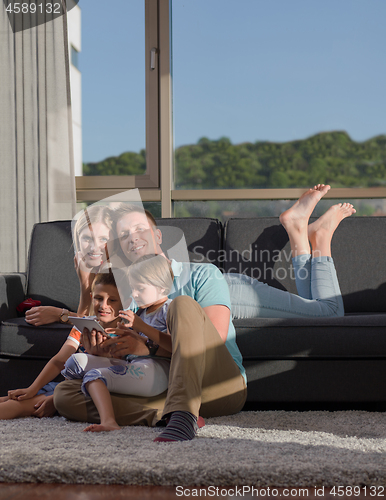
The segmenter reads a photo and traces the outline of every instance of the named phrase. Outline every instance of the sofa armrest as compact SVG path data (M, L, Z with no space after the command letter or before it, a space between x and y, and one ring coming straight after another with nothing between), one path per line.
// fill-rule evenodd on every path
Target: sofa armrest
M16 306L25 299L25 295L27 278L25 273L11 273L5 274L0 273L0 321L16 317L17 315Z

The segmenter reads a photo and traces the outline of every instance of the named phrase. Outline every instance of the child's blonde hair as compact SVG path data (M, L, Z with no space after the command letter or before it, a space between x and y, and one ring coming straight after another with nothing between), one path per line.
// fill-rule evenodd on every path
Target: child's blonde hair
M165 295L167 295L171 292L173 284L174 275L170 265L166 258L161 255L153 254L149 254L142 257L129 266L127 273L128 277L130 283L142 283L165 289Z

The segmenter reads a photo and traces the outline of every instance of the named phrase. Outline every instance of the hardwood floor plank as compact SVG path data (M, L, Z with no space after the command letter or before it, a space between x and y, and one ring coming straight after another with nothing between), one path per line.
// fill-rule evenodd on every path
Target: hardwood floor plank
M60 484L22 483L13 484L6 483L0 483L0 500L112 500L110 499L118 500L123 499L132 500L143 499L167 500L176 498L174 487L147 486L104 485Z
M236 495L235 487L219 487L218 490L196 486L181 487L178 491L176 487L154 486L108 485L56 484L28 483L0 483L0 500L122 500L174 500L178 498L221 498L227 500L238 498L249 500L262 497L300 500L309 499L315 500L321 498L330 500L347 499L366 500L370 495L370 490L361 490L360 495L347 494L343 495L331 494L331 488L324 488L324 495L317 494L314 488L301 488L297 487L289 488L259 488L249 492L245 488L244 495ZM373 495L374 499L384 495Z

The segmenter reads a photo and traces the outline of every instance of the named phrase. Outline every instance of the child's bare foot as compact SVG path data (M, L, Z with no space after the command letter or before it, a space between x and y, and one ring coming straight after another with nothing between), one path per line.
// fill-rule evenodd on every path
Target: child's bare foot
M3 396L5 397L0 397L0 403L1 403L5 402L9 400L9 397L7 396Z
M84 429L84 432L97 432L114 431L119 430L122 428L115 423L107 424L92 424Z
M330 185L318 184L304 193L300 197L291 208L282 213L279 218L281 223L290 234L293 231L302 231L308 225L308 221L317 203L330 189Z
M308 236L312 247L317 249L321 241L330 241L336 229L342 220L350 216L356 212L352 204L348 203L340 203L330 207L322 216L308 226Z

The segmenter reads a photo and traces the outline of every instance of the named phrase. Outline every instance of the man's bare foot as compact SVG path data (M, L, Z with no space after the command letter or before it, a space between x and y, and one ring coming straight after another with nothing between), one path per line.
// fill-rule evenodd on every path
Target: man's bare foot
M110 423L112 424L92 424L84 429L84 432L99 432L114 431L119 430L122 428L115 423Z
M330 241L336 229L342 220L352 215L356 212L352 204L348 203L340 203L330 207L322 216L308 226L308 235L312 248L314 249L318 248L323 241Z
M319 201L330 189L330 185L318 184L304 193L300 197L291 208L282 213L279 218L281 223L289 233L295 230L301 231L308 225L308 221L316 205Z

